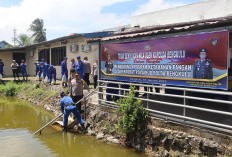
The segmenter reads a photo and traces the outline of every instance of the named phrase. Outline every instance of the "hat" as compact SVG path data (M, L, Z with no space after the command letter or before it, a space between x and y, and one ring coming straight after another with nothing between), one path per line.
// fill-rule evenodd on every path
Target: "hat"
M77 59L81 59L81 57L79 56L77 56Z
M39 59L36 59L36 61L39 61Z
M16 62L14 59L13 62Z
M69 59L67 57L63 57L63 59Z
M201 51L199 52L206 52L207 54L207 50L204 48L203 48L199 50Z
M72 68L71 67L70 72L75 72L75 70L76 69Z
M44 64L44 62L40 62L40 64Z
M37 64L37 62L32 62L35 64Z
M75 73L75 77L77 74L79 77L79 73Z
M21 61L25 61L23 58Z
M42 58L41 61L42 61L46 60Z
M49 66L53 68L53 65L51 65Z
M62 97L66 95L64 94L66 93L62 92L60 93L60 97Z

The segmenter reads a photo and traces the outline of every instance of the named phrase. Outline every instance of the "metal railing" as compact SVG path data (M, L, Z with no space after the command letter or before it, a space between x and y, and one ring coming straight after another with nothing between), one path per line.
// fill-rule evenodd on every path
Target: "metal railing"
M121 85L127 85L140 87L147 87L147 92L142 89L135 91L141 94L146 94L134 98L142 101L142 104L146 107L150 115L154 117L161 118L166 120L173 121L187 125L204 127L209 129L228 133L232 134L232 101L230 101L232 98L232 93L227 91L210 90L200 89L185 88L181 87L173 87L161 85L154 85L134 83L118 82L112 81L98 80L99 89L98 92L98 96L99 104L113 108L116 108L116 100L113 98L123 98L128 97L124 93L130 91L130 89L122 88ZM112 100L106 100L106 94L114 99ZM116 84L116 86L114 87L107 86L107 84ZM153 92L155 89L159 89L163 92ZM149 92L149 88L152 88L153 90ZM111 91L106 92L109 88Z

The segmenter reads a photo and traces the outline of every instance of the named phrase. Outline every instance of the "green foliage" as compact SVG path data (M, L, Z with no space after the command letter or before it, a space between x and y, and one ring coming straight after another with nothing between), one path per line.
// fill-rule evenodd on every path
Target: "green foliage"
M31 37L30 37L26 34L21 34L17 36L16 41L17 42L19 46L27 46L32 45L33 42L32 41Z
M33 85L35 89L39 88L40 87L40 83L36 83Z
M38 18L34 20L30 26L30 29L33 33L32 37L33 36L34 38L34 43L39 43L45 41L46 41L46 29L42 28L44 27L44 24L43 19L40 19Z
M9 81L11 82L7 82L6 84L1 84L0 87L0 92L3 93L7 96L12 96L16 95L21 87L22 86L26 85L25 84L21 84L19 82L19 84L12 82L14 81Z
M69 93L68 89L67 87L64 91L64 92L67 96Z
M126 95L129 97L126 97L117 101L117 105L119 106L116 110L117 113L122 114L122 117L118 119L118 124L115 124L115 128L118 133L121 130L123 134L127 137L131 134L133 134L137 132L138 131L142 131L145 127L147 123L148 113L148 111L142 106L141 101L142 100L136 100L134 97L135 94L134 87L131 87L131 89L129 93Z

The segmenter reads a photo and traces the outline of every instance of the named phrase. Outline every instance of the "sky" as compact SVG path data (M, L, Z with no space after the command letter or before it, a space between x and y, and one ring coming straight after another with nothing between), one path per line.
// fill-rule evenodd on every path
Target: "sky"
M16 35L24 33L29 35L33 34L29 31L29 27L33 20L37 18L40 18L44 20L44 27L46 30L48 40L54 39L60 37L69 35L72 33L86 33L93 32L124 25L130 24L131 17L137 15L156 11L174 7L198 2L203 0L0 0L0 41L4 40L12 44L12 40L14 35L14 29L16 29Z

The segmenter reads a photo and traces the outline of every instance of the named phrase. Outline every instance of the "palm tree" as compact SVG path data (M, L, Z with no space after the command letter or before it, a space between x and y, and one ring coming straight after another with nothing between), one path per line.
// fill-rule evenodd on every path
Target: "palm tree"
M38 43L41 42L46 41L46 29L42 28L44 27L44 24L43 19L40 19L38 18L34 20L30 26L30 29L33 33L32 37L34 37L34 43Z
M17 36L16 41L17 42L19 46L28 46L32 44L31 36L30 38L29 36L25 34L21 34Z

